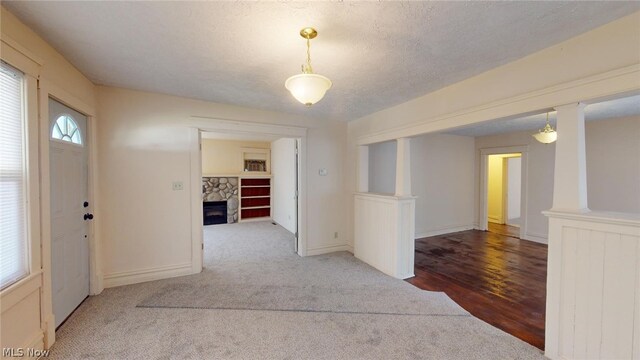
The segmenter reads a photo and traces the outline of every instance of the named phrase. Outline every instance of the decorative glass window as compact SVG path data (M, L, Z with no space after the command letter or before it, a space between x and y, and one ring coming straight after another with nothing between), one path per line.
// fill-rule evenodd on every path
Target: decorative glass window
M54 124L52 130L52 138L64 141L71 142L75 144L82 145L81 132L76 123L71 116L67 115L60 115Z

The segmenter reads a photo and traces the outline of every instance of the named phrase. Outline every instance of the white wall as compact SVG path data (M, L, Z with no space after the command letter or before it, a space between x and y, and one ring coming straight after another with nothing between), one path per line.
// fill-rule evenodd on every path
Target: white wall
M369 146L369 192L387 194L395 194L396 169L396 161L397 141L389 141L375 144Z
M595 210L636 213L640 213L640 117L631 117L597 122L588 122L585 130L586 134L587 178L588 205L590 209Z
M521 157L512 157L507 159L507 213L507 224L515 225L519 225L519 219L521 215Z
M415 230L417 238L456 231L467 230L474 227L474 138L450 135L433 135L416 137L411 139L411 178L413 195L417 196L416 203Z
M272 219L277 223L289 231L295 234L296 228L296 205L295 192L296 188L295 139L285 138L271 142L271 160L272 186L271 209Z
M103 200L101 207L105 281L106 285L142 281L146 272L160 276L177 275L190 271L185 268L191 261L191 226L190 201L192 189L190 185L190 150L197 145L197 138L190 135L192 126L206 127L208 121L203 117L309 127L307 134L307 220L307 251L311 253L346 249L346 237L334 238L334 231L344 235L345 216L343 207L339 206L344 196L342 174L346 124L325 119L315 120L292 115L193 100L165 95L107 87L98 87L100 121L98 131L99 171L101 175L100 195ZM183 181L184 191L172 191L172 181ZM318 168L328 168L329 175L325 177L318 176Z

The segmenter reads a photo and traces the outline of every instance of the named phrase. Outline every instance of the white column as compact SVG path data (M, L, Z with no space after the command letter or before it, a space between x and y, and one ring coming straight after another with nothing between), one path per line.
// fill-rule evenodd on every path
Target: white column
M369 146L365 145L359 145L357 152L357 169L356 167L357 175L357 185L356 192L369 192Z
M585 105L581 103L573 103L556 107L557 113L557 126L558 138L556 142L553 205L552 210L559 211L588 212L587 199L586 168L585 137L584 110Z
M410 150L410 138L398 138L397 143L396 175L396 183L395 196L411 196L411 173Z

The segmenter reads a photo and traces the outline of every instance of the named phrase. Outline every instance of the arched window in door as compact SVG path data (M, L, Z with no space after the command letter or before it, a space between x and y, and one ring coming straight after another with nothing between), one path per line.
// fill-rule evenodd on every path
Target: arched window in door
M67 115L60 115L57 119L53 126L52 131L51 138L69 142L76 144L82 145L81 131L78 127L76 122L71 116Z

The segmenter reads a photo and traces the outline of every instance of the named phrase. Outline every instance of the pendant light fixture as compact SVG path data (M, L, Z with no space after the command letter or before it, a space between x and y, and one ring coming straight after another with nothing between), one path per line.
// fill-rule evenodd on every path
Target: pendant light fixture
M285 83L286 89L290 91L294 98L306 106L310 106L316 103L322 99L328 89L332 86L332 82L326 77L318 74L314 74L311 66L310 49L310 40L317 36L317 31L309 26L300 30L300 35L306 39L307 49L307 63L302 66L302 74L295 75L288 78Z
M551 126L549 122L549 114L547 111L546 118L546 124L544 128L540 129L538 133L532 135L536 140L542 143L547 144L555 142L557 139L557 133Z

